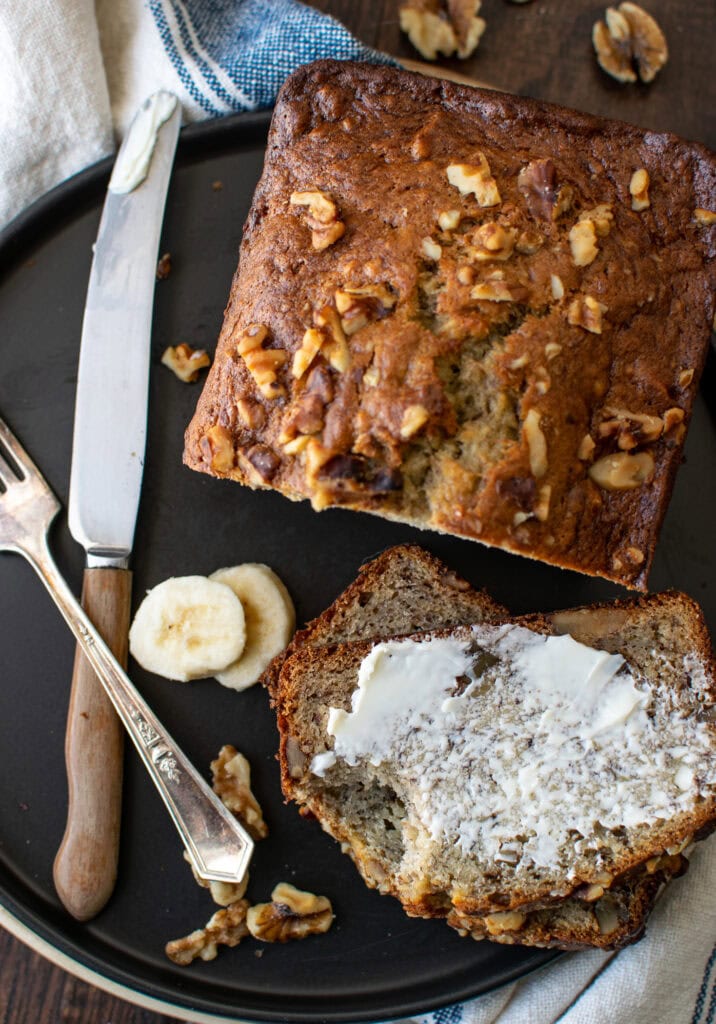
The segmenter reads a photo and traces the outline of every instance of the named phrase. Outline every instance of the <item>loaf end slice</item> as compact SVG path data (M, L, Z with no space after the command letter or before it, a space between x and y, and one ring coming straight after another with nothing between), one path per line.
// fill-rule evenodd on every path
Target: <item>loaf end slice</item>
M391 547L363 565L357 578L323 613L297 632L285 651L276 657L261 679L273 696L283 663L301 648L321 646L354 640L407 634L422 630L474 623L505 616L508 612L483 591L477 591L457 573L449 568L439 559L417 545L410 544Z

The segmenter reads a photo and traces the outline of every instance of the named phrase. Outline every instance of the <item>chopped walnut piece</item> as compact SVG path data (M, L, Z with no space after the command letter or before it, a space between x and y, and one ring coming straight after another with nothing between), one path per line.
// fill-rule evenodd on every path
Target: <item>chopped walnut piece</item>
M680 372L678 380L679 386L682 388L686 388L692 383L695 372L693 368L686 368Z
M668 59L668 47L663 33L655 19L635 3L623 2L616 8L607 8L605 22L599 21L593 26L592 39L598 62L604 71L621 82L637 82L637 75L634 69L635 63L640 77L644 83L651 82Z
M363 375L363 382L366 387L374 387L379 383L380 375L378 368L373 364L368 367Z
M561 345L555 342L548 342L545 346L544 352L547 359L551 360L561 353L562 349Z
M489 934L494 935L498 935L507 932L512 932L519 931L523 926L527 918L525 913L518 911L504 911L488 915L483 918L483 922Z
M440 245L436 243L433 239L429 237L422 238L421 250L426 259L436 262L442 257L442 249Z
M550 502L552 489L551 485L546 484L539 489L539 494L538 501L534 509L534 514L537 519L542 522L546 521L549 515Z
M244 425L253 430L259 429L265 424L265 412L263 406L257 401L250 399L238 399L236 405L239 416Z
M436 60L440 52L446 57L455 54L462 59L471 55L478 45L486 26L485 20L477 16L481 5L480 0L407 0L399 9L400 27L408 36L412 44L426 60Z
M240 820L255 839L260 839L268 836L268 828L264 820L261 808L250 788L250 766L246 758L231 745L224 745L219 752L218 758L211 762L211 768L213 779L212 786L214 791L228 809Z
M290 440L283 444L283 450L288 455L297 455L306 450L311 439L309 435L298 435L298 436Z
M516 251L522 254L529 255L535 254L541 247L544 243L544 239L542 235L534 229L527 229L519 234L515 247Z
M207 352L202 349L194 349L185 342L175 347L170 346L166 348L161 358L161 363L171 369L179 379L186 383L196 382L199 374L199 370L210 365L211 359Z
M184 859L189 865L196 883L200 886L209 890L214 902L221 906L226 907L236 902L244 896L248 883L249 876L247 871L240 883L234 883L203 879L197 872L191 859L185 849L183 855Z
M520 170L518 177L518 187L525 199L529 212L536 218L555 221L571 208L574 196L573 187L568 184L558 185L556 168L551 158L532 160Z
M263 444L255 444L239 449L238 453L242 468L249 479L254 481L257 486L264 486L270 482L280 466L280 458L273 449Z
M157 280L165 280L170 276L172 268L172 261L171 254L168 252L162 255L158 261L156 271L156 276Z
M201 438L200 444L202 451L212 470L221 473L227 473L234 468L236 461L232 436L226 428L217 424L208 430L206 434Z
M592 333L602 334L602 316L608 308L589 295L579 295L570 304L567 311L568 322L572 325L579 326Z
M479 161L475 164L451 164L446 169L448 181L464 195L472 193L481 207L491 207L497 205L501 202L500 194L495 180L492 176L488 162L483 153L478 152L475 158Z
M613 215L611 203L603 203L589 210L582 211L578 218L578 222L590 221L593 224L597 237L606 237L609 233L611 229L613 221Z
M591 459L595 450L596 446L594 441L588 433L581 440L577 453L578 460L587 461Z
M459 283L465 285L471 285L474 281L475 273L472 267L468 266L462 266L457 269L456 276Z
M663 415L663 430L665 434L672 430L675 426L682 424L685 417L685 413L684 410L678 407L673 407L666 410Z
M300 348L294 353L292 365L292 374L294 378L299 379L306 373L316 355L320 350L324 342L325 338L322 332L313 328L308 328L304 334Z
M564 296L564 286L560 277L554 273L550 275L551 290L552 296L555 301L560 301Z
M604 456L595 462L589 469L589 475L596 484L605 490L626 490L633 489L651 481L654 473L654 458L649 452L643 451L632 454L625 452Z
M337 310L341 317L341 325L345 334L350 336L373 320L380 319L389 314L397 302L397 297L385 283L353 287L346 286L335 291L334 298Z
M645 558L644 552L640 549L634 546L629 546L626 550L625 555L628 561L635 565L640 565L644 562Z
M451 209L446 211L441 212L438 217L438 224L441 230L446 231L454 230L459 224L461 217L461 211L458 209Z
M534 407L527 412L523 425L523 433L528 446L530 467L533 476L538 479L545 475L548 469L547 450L546 438L540 426L541 418L539 413Z
M313 191L295 192L290 196L289 202L293 206L304 206L309 208L305 218L306 223L312 232L312 245L315 250L321 251L327 248L342 237L345 232L345 225L339 218L336 203L325 193L318 190Z
M645 168L640 168L633 173L630 180L629 189L632 199L631 206L634 211L642 211L650 206L650 200L648 192L650 182L650 178L648 172Z
M262 395L270 400L285 395L285 389L277 380L277 371L288 361L288 353L282 349L264 349L263 344L269 334L268 328L261 324L251 324L240 333L236 343L238 353L243 359L248 370Z
M403 414L400 431L401 438L406 440L410 438L420 430L428 420L429 414L426 408L420 404L408 405Z
M514 296L503 278L501 271L491 275L485 280L478 283L470 291L471 298L484 301L500 302L513 301Z
M299 890L287 883L279 883L272 892L271 897L272 902L254 905L247 911L246 922L249 931L254 938L268 942L284 942L326 932L331 927L334 917L330 901L326 897Z
M505 261L512 255L517 237L516 229L504 228L496 222L488 222L481 225L473 234L471 238L473 246L469 255L478 262L493 261Z
M318 327L327 329L330 336L323 342L323 351L333 369L339 372L345 372L350 364L350 355L344 331L337 311L332 307L326 305L314 313L314 320Z
M573 261L575 265L580 267L589 265L596 257L598 253L596 241L597 237L595 225L590 219L584 219L574 224L569 233L569 242Z
M607 408L604 411L609 418L600 423L598 430L599 436L603 438L617 436L618 447L622 450L629 451L643 444L653 442L660 437L664 429L664 423L660 417L641 413L633 413L627 410Z
M250 933L246 921L249 904L247 900L241 899L222 910L216 912L203 929L198 929L186 937L168 942L165 948L166 956L178 965L187 965L197 958L208 961L216 958L219 945L236 946Z
M694 220L698 223L704 226L710 226L716 224L716 211L712 211L704 208L696 208L694 212Z

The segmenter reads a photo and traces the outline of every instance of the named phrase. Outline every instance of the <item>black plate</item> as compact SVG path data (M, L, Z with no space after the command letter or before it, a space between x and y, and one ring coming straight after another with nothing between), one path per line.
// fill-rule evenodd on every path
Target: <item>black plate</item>
M257 688L238 695L210 681L181 686L131 668L131 676L195 764L205 770L223 743L233 743L248 756L272 834L256 848L248 895L261 901L281 879L330 896L336 911L336 923L328 936L279 947L249 941L209 962L178 969L164 957L164 944L204 923L215 909L206 892L193 884L168 816L132 750L128 750L119 881L110 905L94 922L80 926L63 911L52 888L51 865L63 831L66 795L62 744L74 644L38 580L21 559L4 555L0 562L0 901L19 920L74 960L131 989L191 1010L253 1020L352 1021L407 1015L483 993L550 961L555 953L463 941L441 922L408 920L396 902L367 889L333 841L282 803L275 755L276 733L265 695ZM319 613L355 575L361 561L394 543L417 540L517 612L548 609L618 596L621 588L479 546L337 509L319 514L272 493L257 493L191 472L181 465L182 435L199 393L157 364L166 345L184 342L213 349L235 265L240 233L262 162L269 116L244 115L183 131L168 202L161 250L173 253L173 273L156 291L148 448L134 559L135 607L145 590L170 575L203 573L244 561L266 561L282 576L295 599L299 622ZM78 346L91 254L110 166L106 161L56 189L0 237L0 410L39 464L66 506ZM704 399L700 399L652 576L652 588L679 587L700 600L712 625L716 617L713 511L716 506L716 431ZM79 591L84 555L68 534L64 513L53 530L52 547L71 585Z

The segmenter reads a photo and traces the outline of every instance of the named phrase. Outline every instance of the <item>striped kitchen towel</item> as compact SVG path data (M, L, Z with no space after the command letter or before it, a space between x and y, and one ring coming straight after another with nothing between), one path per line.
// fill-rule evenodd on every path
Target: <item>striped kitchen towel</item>
M112 152L142 100L160 87L178 94L187 122L271 106L285 77L301 64L324 57L394 63L392 59L360 43L338 21L294 0L97 0L11 0L0 7L0 228L34 199L65 178Z

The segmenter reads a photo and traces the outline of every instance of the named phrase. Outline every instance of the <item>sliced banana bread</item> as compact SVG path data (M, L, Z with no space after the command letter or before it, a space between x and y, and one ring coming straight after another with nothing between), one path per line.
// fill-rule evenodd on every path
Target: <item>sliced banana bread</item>
M608 944L618 944L640 931L653 887L636 886L636 879L653 871L671 875L684 844L711 829L715 812L714 784L713 668L707 633L698 607L682 594L667 594L616 605L415 636L407 641L410 659L442 646L444 659L429 670L443 681L427 688L428 704L406 698L420 678L420 661L402 662L406 639L387 644L353 643L297 652L283 667L277 695L284 790L346 846L368 883L398 897L410 914L453 917L462 929L479 935L487 927L476 920L515 910L523 917L519 941L568 943L566 920L582 920L570 943L576 947L593 928L595 912L582 906L609 888L625 912ZM411 687L401 690L400 673L382 679L382 686L397 687L376 720L341 736L361 701L357 678L382 660L409 672ZM587 652L558 634L567 627L606 653ZM529 918L532 911L555 910L557 918ZM392 720L393 735L375 723Z

